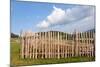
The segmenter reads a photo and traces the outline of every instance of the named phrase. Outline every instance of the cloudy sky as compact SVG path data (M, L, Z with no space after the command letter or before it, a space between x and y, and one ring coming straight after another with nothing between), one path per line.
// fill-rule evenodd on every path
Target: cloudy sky
M27 2L17 2L19 1L15 2L16 1L12 0L11 5L11 32L18 33L20 33L21 30L27 31L28 30L32 30L33 32L42 31L46 31L53 30L67 32L73 32L75 30L80 31L82 31L80 32L85 31L95 28L95 7L93 6L87 6L79 5L65 4L61 4L47 3Z

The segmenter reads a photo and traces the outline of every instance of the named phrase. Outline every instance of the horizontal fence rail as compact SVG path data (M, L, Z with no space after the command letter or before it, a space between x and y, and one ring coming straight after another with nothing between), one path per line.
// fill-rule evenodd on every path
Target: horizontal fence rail
M20 54L21 58L26 59L24 58L36 59L43 58L41 59L46 58L59 58L57 59L62 58L74 57L81 56L79 57L84 56L91 57L95 56L95 33L94 31L82 32L84 33L80 32L68 33L53 31L49 31L47 32L39 32L35 33L31 32L22 32L21 35L20 39L21 45L21 49Z

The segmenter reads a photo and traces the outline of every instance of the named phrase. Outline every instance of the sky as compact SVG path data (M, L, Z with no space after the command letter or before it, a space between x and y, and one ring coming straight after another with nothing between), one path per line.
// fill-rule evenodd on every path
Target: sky
M85 5L80 5L70 4L66 4L50 3L45 3L41 2L43 3L37 2L26 2L11 0L11 32L18 34L23 30L24 31L30 31L34 32L45 31L50 31L50 30L66 32L74 32L76 30L82 32L92 29L96 28L95 27L95 6Z

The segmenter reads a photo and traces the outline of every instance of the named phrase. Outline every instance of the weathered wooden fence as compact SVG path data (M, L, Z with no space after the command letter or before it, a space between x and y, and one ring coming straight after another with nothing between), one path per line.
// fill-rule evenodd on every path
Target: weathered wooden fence
M83 32L77 33L79 32L69 33L71 34L67 33L54 31L50 31L48 32L39 32L35 33L31 32L22 32L21 35L21 50L20 52L21 58L39 59L40 58L65 58L77 56L82 56L93 57L95 54L95 33L94 31L90 31L82 33Z

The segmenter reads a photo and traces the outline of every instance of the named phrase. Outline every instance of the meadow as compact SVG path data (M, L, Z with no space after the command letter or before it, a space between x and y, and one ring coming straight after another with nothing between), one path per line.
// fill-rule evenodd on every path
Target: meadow
M63 58L59 59L55 58L49 59L28 59L30 58L26 59L22 59L20 56L20 48L21 46L19 38L11 38L10 51L10 56L11 62L10 62L12 67L21 66L25 65L23 66L31 65L38 65L49 64L53 64L66 63L80 62L86 62L95 61L95 58L94 57L88 58L90 57L77 57Z

